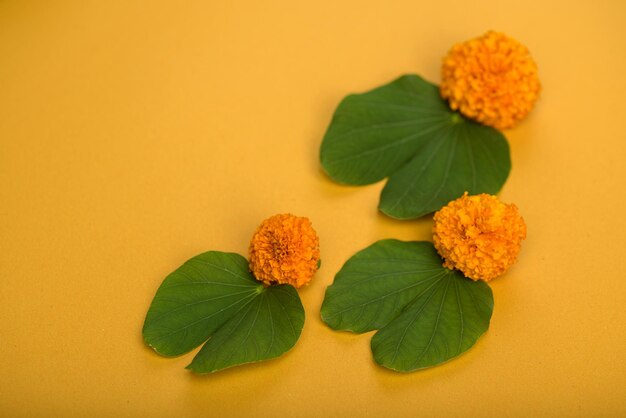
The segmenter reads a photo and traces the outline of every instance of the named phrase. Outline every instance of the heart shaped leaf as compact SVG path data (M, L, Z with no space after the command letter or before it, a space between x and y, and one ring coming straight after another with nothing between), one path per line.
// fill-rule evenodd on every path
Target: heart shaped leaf
M507 179L511 167L509 147L505 137L496 129L476 123L451 110L439 94L437 86L416 75L406 75L386 85L365 93L346 97L337 108L321 145L320 159L323 169L334 181L352 185L370 184L389 177L380 199L379 209L389 216L400 219L416 218L437 210L466 191L471 194L485 193L496 194Z
M198 373L208 373L228 367L249 362L274 358L287 351L294 345L300 334L304 321L304 315L302 306L296 290L291 286L284 285L265 288L253 301L235 315L214 334L195 357L188 368Z
M404 242L396 240L382 240L359 252L349 259L335 277L334 283L327 289L321 312L323 320L330 328L360 333L379 329L372 339L371 347L376 362L389 369L406 372L437 365L453 358L468 350L488 328L493 308L493 298L491 290L487 284L481 281L475 282L466 278L460 273L443 267L441 259L430 242Z
M192 258L168 276L159 288L148 311L143 328L144 341L161 355L174 356L183 354L208 341L189 366L191 370L200 373L211 372L240 364L274 358L289 350L299 338L304 322L304 311L296 290L289 285L265 287L252 276L248 269L247 260L239 254L210 251Z

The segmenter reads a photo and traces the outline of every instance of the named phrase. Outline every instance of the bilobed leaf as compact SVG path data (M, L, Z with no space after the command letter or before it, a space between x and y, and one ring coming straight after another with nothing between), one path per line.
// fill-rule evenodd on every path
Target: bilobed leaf
M146 343L160 354L167 356L175 356L183 354L197 347L204 342L221 326L230 318L253 300L263 286L248 273L247 260L236 254L213 252L206 252L189 260L167 277L158 290L149 309L144 323L143 334Z
M493 306L493 301L490 289L483 281L475 282L463 277L458 272L446 271L439 279L433 279L431 286L413 300L398 317L377 332L372 339L371 344L375 361L381 365L397 371L410 371L429 367L445 362L467 351L488 328Z
M460 196L466 191L470 194L486 193L493 194L498 192L506 179L510 169L510 164L508 143L498 131L469 121L462 121L456 124L445 126L422 147L419 153L397 171L390 176L381 194L379 209L384 213L395 218L404 219L418 217L439 209Z
M337 330L345 330L360 333L378 329L372 340L372 352L377 363L392 370L406 372L437 365L453 358L468 350L488 328L493 308L493 297L489 286L481 281L475 282L466 278L460 273L443 267L441 259L430 242L404 242L396 240L382 240L359 252L349 259L336 276L334 282L327 290L321 311L323 321L330 327Z
M210 251L192 258L168 276L159 288L148 311L143 328L144 341L161 355L174 356L183 354L197 347L208 340L207 348L200 351L190 366L192 370L199 372L209 372L244 363L274 358L287 351L297 342L304 323L304 311L297 293L291 286L278 286L266 288L250 274L246 259L239 254ZM235 341L241 346L232 348Z
M348 260L335 277L333 284L327 288L325 297L321 310L321 315L324 322L333 329L361 333L382 328L399 315L404 307L432 283L432 279L442 276L441 258L431 255L432 244L426 242L404 243L393 240L379 242L356 254Z
M370 184L390 177L381 195L379 209L389 216L400 219L417 218L438 209L467 191L471 194L484 193L496 194L507 179L510 169L509 145L503 135L495 129L476 123L451 110L439 94L437 86L415 75L407 75L367 93L347 96L339 105L322 142L320 156L322 167L331 178L337 182L354 185Z
M297 341L304 323L304 317L303 308L296 290L291 286L283 285L265 288L253 301L235 315L214 334L195 357L188 368L198 373L209 373L235 365L274 358L289 350Z

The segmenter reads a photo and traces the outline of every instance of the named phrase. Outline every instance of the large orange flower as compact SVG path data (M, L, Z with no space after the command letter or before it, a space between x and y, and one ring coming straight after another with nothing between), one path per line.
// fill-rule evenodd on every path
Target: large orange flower
M317 270L320 258L319 239L308 218L295 216L290 214L279 214L271 217L262 222L252 238L249 248L249 267L256 278L267 285L276 284L290 284L297 288L307 285Z
M486 194L469 196L466 192L462 197L449 203L434 215L433 238L436 249L445 260L444 266L451 269L458 269L468 278L488 281L503 274L516 260L520 249L521 242L526 236L526 226L515 205L502 203L497 197Z
M511 128L531 111L539 95L541 88L537 73L537 66L526 47L514 39L500 33L491 31L480 37L455 45L444 59L442 71L441 96L448 101L451 108L459 111L464 115L481 123L500 129Z

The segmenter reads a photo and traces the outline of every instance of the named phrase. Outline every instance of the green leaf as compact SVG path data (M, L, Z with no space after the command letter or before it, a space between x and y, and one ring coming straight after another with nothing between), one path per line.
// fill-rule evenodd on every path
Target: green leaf
M322 319L330 328L360 333L379 329L372 339L372 352L377 363L392 370L406 372L437 365L453 358L468 350L488 328L493 308L493 298L491 290L487 284L481 281L475 282L466 278L460 272L450 270L442 266L442 260L430 242L404 242L396 240L382 240L359 252L349 259L335 277L334 283L327 289L321 312Z
M203 347L193 360L188 368L198 373L208 373L236 365L274 358L289 350L298 339L304 323L304 311L296 290L290 286L284 285L268 287L244 309L240 311L215 333Z
M336 182L354 185L370 184L390 177L381 195L379 210L392 217L402 219L415 218L437 210L466 191L471 194L484 193L496 194L507 179L511 164L508 144L504 136L496 129L476 123L451 110L439 94L438 87L415 75L406 75L386 85L365 93L346 97L339 105L322 142L320 153L320 161L325 172Z
M361 333L382 328L401 313L403 308L431 283L430 278L442 274L442 263L440 257L431 255L431 244L425 242L407 243L391 240L379 242L356 254L348 260L336 276L333 284L327 288L325 297L321 310L321 315L324 322L333 329L344 330Z
M304 311L296 290L290 286L274 286L266 288L250 274L246 258L238 254L210 251L192 258L168 276L159 288L148 311L143 328L144 341L161 355L174 356L183 354L208 341L189 367L196 372L209 372L244 363L274 358L287 351L297 342L304 323Z

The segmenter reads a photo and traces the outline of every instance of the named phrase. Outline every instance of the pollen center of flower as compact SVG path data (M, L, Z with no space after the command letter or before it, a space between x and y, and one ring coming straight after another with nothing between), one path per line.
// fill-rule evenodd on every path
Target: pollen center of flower
M273 252L274 256L276 259L280 260L288 256L288 245L280 242L275 242L273 245Z

